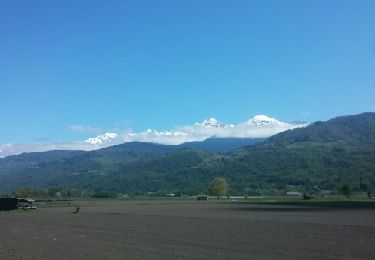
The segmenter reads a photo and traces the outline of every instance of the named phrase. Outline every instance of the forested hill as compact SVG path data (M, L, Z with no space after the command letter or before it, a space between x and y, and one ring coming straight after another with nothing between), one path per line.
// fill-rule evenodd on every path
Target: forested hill
M223 163L218 167L223 174L231 173L227 178L238 178L242 180L238 191L246 186L250 186L255 189L272 188L281 189L297 187L302 190L323 189L335 190L345 183L349 184L356 190L364 191L375 188L375 113L364 113L359 115L338 117L325 122L316 122L306 127L287 131L271 137L261 144L246 147L233 152L223 158Z
M375 113L368 112L357 115L343 116L332 119L326 122L318 121L304 128L299 128L291 130L278 134L267 139L267 143L273 143L277 144L284 143L291 143L311 141L312 142L344 142L347 144L358 146L375 146Z
M356 191L366 191L375 188L375 113L364 113L359 115L338 117L325 122L316 122L304 128L295 129L278 134L260 143L251 145L226 153L214 153L193 148L173 147L146 143L125 144L91 152L76 152L68 151L57 153L58 157L55 161L51 157L45 158L40 154L16 156L10 158L0 159L0 191L13 190L19 186L76 188L90 191L97 190L111 190L124 193L157 191L195 193L206 191L208 183L215 177L220 176L226 177L231 187L231 192L237 194L250 191L254 193L276 193L288 190L311 191L325 189L334 191L343 184L349 184ZM31 160L26 156L38 157Z
M88 152L80 151L53 151L33 153L26 153L7 157L0 159L0 191L10 191L22 186L31 186L40 188L47 187L62 186L62 185L70 187L77 186L88 188L95 187L94 180L98 179L107 178L111 179L111 174L118 171L131 163L138 162L142 165L146 160L169 153L177 152L181 150L192 149L197 151L216 152L227 152L233 149L263 141L263 139L255 138L210 138L201 142L191 142L178 145L165 145L152 143L138 142L130 142L97 150ZM177 165L178 161L169 163L169 165ZM79 180L84 179L85 183L83 185ZM138 185L133 185L135 190Z

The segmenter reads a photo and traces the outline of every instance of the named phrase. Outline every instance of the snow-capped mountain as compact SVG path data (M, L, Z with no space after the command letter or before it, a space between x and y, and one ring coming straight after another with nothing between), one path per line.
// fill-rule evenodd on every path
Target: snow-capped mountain
M107 144L113 142L113 140L119 136L117 133L105 133L101 135L99 135L96 137L90 138L84 141L87 143L89 143L93 145L100 145Z
M96 137L89 138L85 141L67 142L61 142L46 144L24 145L0 144L0 158L6 156L26 152L39 152L51 150L92 150L128 142L149 142L162 144L175 145L181 144L187 142L199 142L212 137L221 138L266 138L284 131L295 128L308 126L306 123L296 121L290 122L283 122L271 117L264 115L257 115L252 117L248 120L242 123L232 124L225 124L214 118L207 118L202 122L179 127L166 131L161 131L150 129L139 132L129 131L121 133L107 132Z
M264 115L256 115L243 123L235 124L226 124L214 118L208 118L201 122L168 131L158 131L154 129L148 129L142 132L128 132L120 135L115 133L106 133L86 140L85 142L92 145L104 147L109 145L118 144L126 142L138 141L143 142L151 142L165 144L180 144L184 142L195 141L201 141L211 137L219 137L224 138L228 137L235 138L264 138L293 128L306 126L306 124L296 124L283 122L271 117Z
M247 121L244 123L250 126L255 126L260 127L267 126L265 127L276 126L281 126L283 127L287 125L287 123L282 122L274 118L266 116L267 115L257 115L251 118Z
M226 125L218 120L214 118L209 118L205 119L203 122L199 123L196 123L197 126L210 127L221 128L226 127Z

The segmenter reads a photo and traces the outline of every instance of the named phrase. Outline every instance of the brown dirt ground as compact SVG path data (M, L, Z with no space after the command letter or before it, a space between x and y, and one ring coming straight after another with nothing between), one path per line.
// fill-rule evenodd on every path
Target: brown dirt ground
M152 202L126 201L108 201L83 205L79 214L72 214L73 207L41 208L36 210L0 212L0 260L25 259L169 259L375 259L375 209L350 209L336 208L332 209L290 206L258 206L252 205L189 201L191 202L166 201Z

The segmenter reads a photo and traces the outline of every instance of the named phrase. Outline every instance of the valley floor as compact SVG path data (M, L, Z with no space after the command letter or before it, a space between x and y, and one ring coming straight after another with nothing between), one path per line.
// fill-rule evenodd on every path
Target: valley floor
M221 203L206 201L104 201L85 203L78 214L72 214L73 207L38 208L37 210L0 212L0 259L122 259L372 259L375 255L375 209L370 207L358 208L328 208L305 206L261 205Z

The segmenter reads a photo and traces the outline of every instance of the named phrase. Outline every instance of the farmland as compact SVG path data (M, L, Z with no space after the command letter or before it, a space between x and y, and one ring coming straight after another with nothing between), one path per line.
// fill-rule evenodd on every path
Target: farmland
M296 203L234 203L211 201L200 201L172 199L168 200L102 200L80 201L81 211L77 214L73 214L73 205L50 206L42 205L37 210L0 212L0 259L302 259L368 259L375 255L375 223L374 218L375 208L373 203L340 203L331 205L319 203L312 204Z

